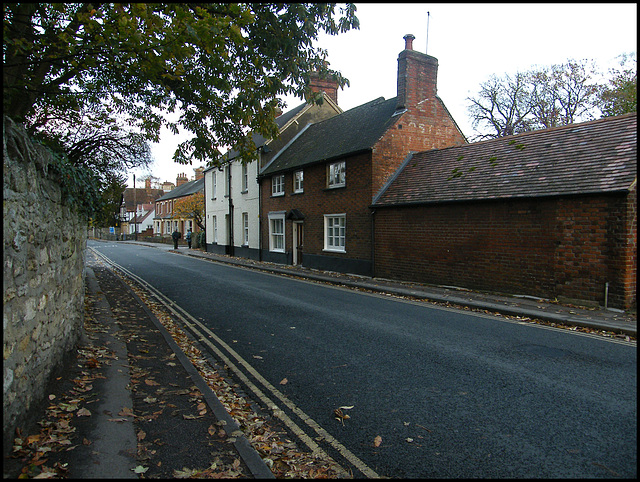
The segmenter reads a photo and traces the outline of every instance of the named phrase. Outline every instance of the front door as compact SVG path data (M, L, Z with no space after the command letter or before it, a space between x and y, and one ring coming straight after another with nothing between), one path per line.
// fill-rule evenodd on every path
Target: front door
M304 238L304 226L303 222L293 222L293 265L302 265L303 256Z

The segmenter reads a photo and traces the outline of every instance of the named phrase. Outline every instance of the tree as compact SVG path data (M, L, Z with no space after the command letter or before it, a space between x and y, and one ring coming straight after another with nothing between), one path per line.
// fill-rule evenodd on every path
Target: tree
M101 201L100 209L94 215L90 221L90 225L100 228L115 226L119 226L120 220L120 210L123 193L126 187L126 178L118 174L109 174L106 180L102 182Z
M202 192L198 192L175 201L172 218L177 219L193 219L201 230L205 230L204 221L205 206L204 193Z
M5 114L33 128L48 128L69 111L81 119L93 116L114 121L107 126L112 133L139 134L142 141L158 142L162 126L176 134L182 128L194 136L179 145L173 157L177 163L188 164L194 160L216 164L220 146L234 146L246 160L256 158L255 146L248 132L252 131L269 138L277 134L276 109L283 107L281 95L293 94L303 99L308 91L309 73L315 70L334 77L341 87L349 83L340 73L327 69L326 51L312 46L320 31L335 35L358 27L354 4L347 4L336 14L336 4L305 3L195 4L176 4L4 3L3 8L3 86Z
M479 126L485 126L496 132L478 136L480 138L502 137L530 130L529 120L532 109L531 98L531 89L527 74L517 73L513 78L506 74L503 79L492 75L489 80L483 83L477 98L467 98L470 103L468 108L472 121L472 125L475 130Z
M483 83L477 97L469 97L469 111L474 129L480 128L489 129L489 133L479 134L477 138L496 138L527 131L571 124L575 122L593 119L597 112L597 95L599 87L595 79L598 71L593 64L586 61L577 61L571 60L565 63L518 73L513 77L507 75L503 78L491 77L488 81Z
M635 54L631 55L623 54L620 58L620 69L609 69L611 77L608 85L603 85L598 93L599 99L599 104L604 116L614 116L637 111L637 61Z

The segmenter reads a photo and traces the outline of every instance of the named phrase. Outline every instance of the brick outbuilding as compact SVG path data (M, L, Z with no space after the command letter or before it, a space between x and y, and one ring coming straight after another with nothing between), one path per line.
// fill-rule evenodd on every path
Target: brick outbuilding
M578 301L626 309L636 305L637 223L637 117L636 113L448 148L411 154L374 200L374 272L376 276L489 291Z
M406 35L405 48L398 56L397 97L386 100L382 97L325 120L308 125L264 166L260 173L261 259L286 264L299 264L313 268L368 275L372 275L372 219L369 207L375 195L398 168L409 152L465 144L466 140L442 101L437 95L437 59L412 49L413 35Z

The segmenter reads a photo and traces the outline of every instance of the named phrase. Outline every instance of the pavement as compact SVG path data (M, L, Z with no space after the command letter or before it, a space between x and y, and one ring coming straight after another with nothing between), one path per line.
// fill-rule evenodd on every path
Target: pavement
M237 423L166 328L134 291L88 251L86 267L86 300L85 333L76 354L49 386L47 404L22 431L9 457L5 451L4 478L178 478L287 478L291 476L258 453L243 434ZM637 313L599 307L576 306L537 298L476 292L462 289L366 277L263 262L206 252L181 245L175 251L171 245L134 241L117 241L141 244L187 256L362 290L418 299L453 307L500 314L575 330L604 332L609 336L625 339L637 337Z

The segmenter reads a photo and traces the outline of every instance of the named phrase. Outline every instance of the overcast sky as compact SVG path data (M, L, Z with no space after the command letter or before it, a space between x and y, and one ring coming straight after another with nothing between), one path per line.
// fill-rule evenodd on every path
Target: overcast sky
M547 66L572 60L591 59L601 67L612 66L620 54L637 52L637 7L636 3L505 4L357 3L356 15L360 21L360 29L335 36L321 36L319 45L328 50L330 67L341 72L350 82L350 87L338 92L338 103L344 111L379 97L391 98L397 95L397 58L404 45L404 34L414 34L413 49L438 58L438 94L466 136L470 137L473 132L468 118L466 97L477 95L480 84L494 74L500 76L530 69L534 66ZM171 158L180 139L166 133L160 143L151 146L155 161L149 172L161 181L175 182L177 173L184 172L191 180L195 166L182 166L174 163ZM300 104L302 100L286 97L287 110ZM138 171L135 176L139 179L149 171ZM132 186L132 173L129 173L129 186Z

